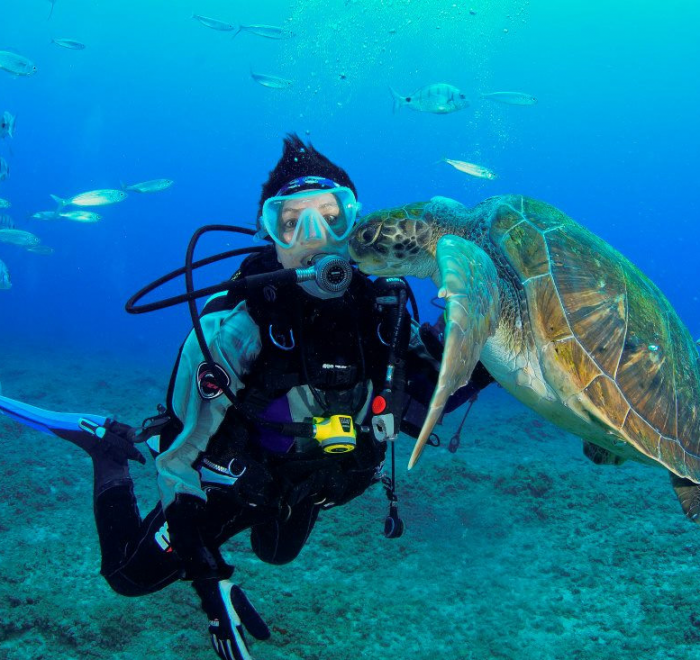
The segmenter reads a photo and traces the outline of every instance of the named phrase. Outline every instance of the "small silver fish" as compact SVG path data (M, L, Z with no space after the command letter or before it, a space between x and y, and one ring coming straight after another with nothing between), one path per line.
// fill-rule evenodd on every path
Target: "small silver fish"
M44 220L53 220L59 218L59 214L55 211L39 211L29 216L30 218Z
M492 171L485 167L475 164L463 161L444 158L443 161L449 164L459 171L475 177L493 180L498 176Z
M168 179L157 179L155 180L151 180L131 185L126 185L122 182L122 190L139 193L149 193L162 191L167 189L172 186L174 182Z
M251 70L250 74L254 81L265 87L276 89L286 89L292 86L294 81L285 79L272 75L257 73Z
M237 27L236 25L230 24L211 18L196 14L192 14L192 18L195 19L207 27L215 30L224 31L234 31Z
M94 223L101 220L102 216L94 212L86 211L70 211L72 212L60 213L57 215L61 218L83 223Z
M10 171L9 165L4 158L0 157L0 181L4 181L9 177Z
M31 246L32 247L27 247L27 251L30 252L42 255L48 255L53 254L55 250L52 247L42 244Z
M8 201L4 199L0 198L0 209L6 209L11 207L11 203Z
M0 228L0 242L26 247L31 247L40 243L40 239L35 235L29 232L12 228Z
M7 137L14 138L14 132L16 120L16 117L12 115L9 111L5 111L0 118L0 139Z
M515 92L494 92L492 93L481 94L482 99L490 100L512 105L521 105L525 106L529 105L533 105L537 103L537 98L527 93Z
M63 199L55 195L50 195L60 208L70 205L81 206L100 206L107 205L123 201L127 197L127 193L121 190L107 189L101 189L78 194L69 198Z
M6 290L11 289L12 285L8 268L4 262L0 260L0 290Z
M9 51L0 51L0 69L4 70L15 75L22 76L29 76L37 72L37 67L32 61L25 57Z
M287 28L268 25L239 25L233 35L233 38L242 31L245 31L255 35L270 39L274 39L276 40L295 37L295 33Z
M390 87L390 89L394 102L394 112L405 105L414 110L422 112L428 112L438 114L446 114L463 109L469 106L469 101L464 93L454 86L446 83L436 83L421 88L409 96L403 97Z
M69 39L52 39L52 43L64 48L72 50L83 50L86 48L86 44L75 40Z

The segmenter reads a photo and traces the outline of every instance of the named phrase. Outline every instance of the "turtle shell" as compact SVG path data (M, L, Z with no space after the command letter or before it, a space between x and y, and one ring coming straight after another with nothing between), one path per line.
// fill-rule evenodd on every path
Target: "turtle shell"
M527 315L547 378L553 378L564 403L581 408L607 433L620 438L679 475L700 483L700 359L695 342L664 295L642 272L616 250L551 205L519 196L507 196L491 200L488 227L492 246L506 258L524 290L527 304L521 315Z

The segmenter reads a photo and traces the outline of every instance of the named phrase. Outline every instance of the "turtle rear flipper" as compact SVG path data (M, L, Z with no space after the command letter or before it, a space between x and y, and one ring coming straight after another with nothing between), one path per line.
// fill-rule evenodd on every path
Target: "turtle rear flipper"
M445 235L438 241L436 254L440 275L440 287L438 296L446 300L446 318L445 345L437 384L430 403L429 410L414 448L408 466L409 470L414 466L440 417L448 398L458 389L468 382L485 343L496 331L500 313L497 269L488 254L474 243L453 235Z
M672 486L680 502L686 517L692 521L700 524L700 485L688 479L679 476L669 472Z

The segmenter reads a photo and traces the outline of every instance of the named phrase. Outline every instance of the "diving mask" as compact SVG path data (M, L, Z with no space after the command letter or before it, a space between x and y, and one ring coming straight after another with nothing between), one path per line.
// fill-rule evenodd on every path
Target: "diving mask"
M350 188L340 186L329 189L316 189L268 198L263 205L260 230L256 236L260 239L268 235L281 249L290 249L296 246L318 241L325 242L343 242L350 234L355 224L360 206Z

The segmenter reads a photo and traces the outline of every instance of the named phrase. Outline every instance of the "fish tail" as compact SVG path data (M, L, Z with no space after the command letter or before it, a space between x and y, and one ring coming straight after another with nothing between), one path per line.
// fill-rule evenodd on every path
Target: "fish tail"
M66 200L63 199L55 195L51 194L50 193L50 197L56 202L59 209L61 209L66 206Z
M232 34L232 39L236 37L241 31L242 30L242 26L240 24L236 26L236 27Z
M393 112L396 113L401 107L407 103L407 101L391 87L389 87L394 102L393 107Z
M10 138L14 138L14 132L16 120L16 116L14 116L10 122L9 125L8 130L8 134Z

